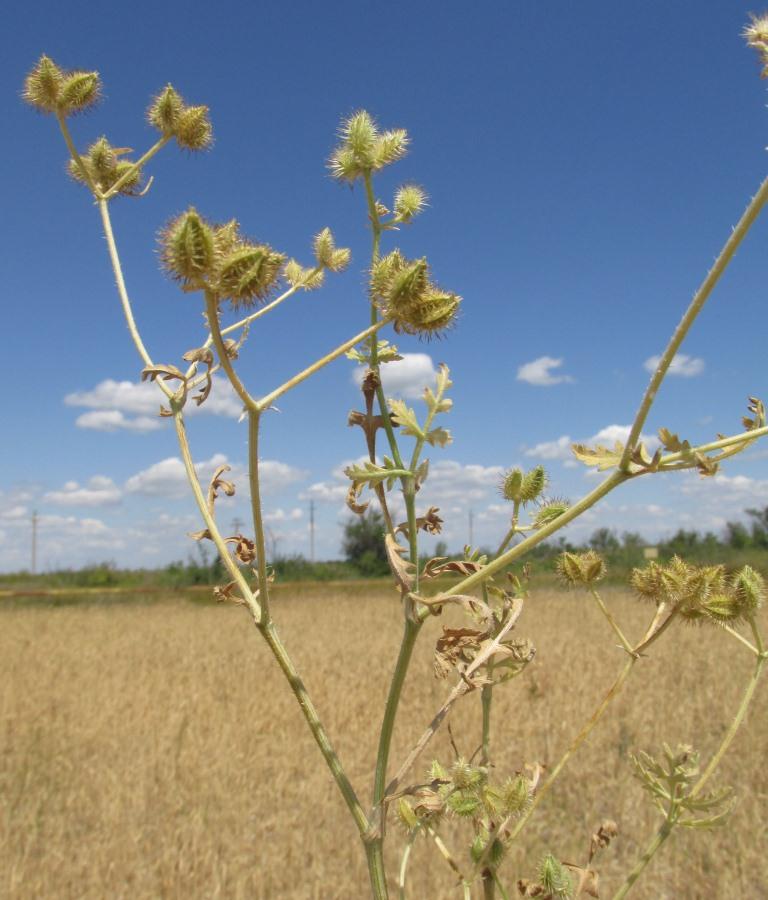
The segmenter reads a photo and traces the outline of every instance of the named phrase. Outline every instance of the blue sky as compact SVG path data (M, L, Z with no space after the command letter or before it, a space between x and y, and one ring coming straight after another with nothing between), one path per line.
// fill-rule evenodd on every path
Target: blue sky
M608 2L357 3L140 3L98 11L83 3L10 4L4 12L6 44L0 61L4 123L4 392L0 484L0 571L28 567L31 511L40 513L40 569L114 560L121 565L159 565L194 551L186 533L200 526L181 483L174 433L155 413L157 399L137 386L140 365L121 317L96 212L85 191L64 175L66 152L53 121L29 110L18 98L24 75L43 51L67 68L98 69L106 94L101 107L71 123L80 147L105 133L114 144L142 151L156 139L143 117L149 98L171 81L189 102L209 104L217 143L210 152L190 156L170 146L148 167L155 181L146 198L116 200L111 211L136 316L154 359L171 364L204 339L199 298L180 293L158 269L156 234L170 217L192 204L214 221L238 217L245 232L309 263L311 237L326 224L354 254L350 270L329 279L323 291L294 297L252 329L240 370L255 393L264 393L366 326L365 271L370 253L363 192L333 182L325 169L340 118L365 107L385 126L408 128L412 152L380 176L375 190L385 203L403 181L417 182L428 190L431 206L413 225L386 239L410 256L428 256L438 282L464 296L459 324L442 342L395 341L406 359L389 390L416 396L439 362L447 362L454 378L451 446L433 451L433 473L422 498L441 507L450 548L466 542L471 509L476 543L494 544L509 517L496 488L504 468L546 463L553 493L575 499L595 485L594 475L569 461L568 442L618 434L631 420L650 374L643 364L658 353L768 167L768 112L757 61L739 36L751 7L732 0L635 4ZM316 500L318 558L338 556L345 486L339 468L363 453L361 434L346 427L348 410L361 406L351 363L343 358L288 396L266 420L263 444L268 522L278 553L308 552L308 501ZM754 227L683 349L685 366L665 384L646 431L666 426L697 442L737 430L749 394L767 398L764 348L767 217ZM714 481L693 475L642 479L616 492L570 534L579 539L601 524L654 538L682 527L717 530L748 507L768 504L768 455L759 448L731 462ZM246 433L231 395L219 384L210 401L189 423L193 452L203 474L227 460L243 490L220 508L223 523L246 518Z

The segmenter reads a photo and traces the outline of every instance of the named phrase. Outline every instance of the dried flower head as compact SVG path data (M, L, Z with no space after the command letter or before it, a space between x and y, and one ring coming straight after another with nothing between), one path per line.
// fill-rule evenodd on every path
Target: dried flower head
M380 133L377 124L371 115L365 110L360 110L342 122L339 131L340 144L331 155L329 162L329 168L333 177L350 182L366 177L401 158L407 150L408 136L404 130L396 130Z
M42 112L67 116L86 110L97 103L101 94L101 82L98 72L72 71L64 71L48 57L43 55L25 80L22 96L25 101Z

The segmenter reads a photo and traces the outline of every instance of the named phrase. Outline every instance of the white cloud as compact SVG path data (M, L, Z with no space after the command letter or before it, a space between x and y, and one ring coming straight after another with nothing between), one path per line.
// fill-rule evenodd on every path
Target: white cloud
M160 417L154 418L142 415L131 418L126 417L122 411L115 409L94 410L80 415L75 421L77 427L109 432L120 430L131 430L139 432L147 432L163 428L163 423Z
M561 367L564 359L543 356L524 364L518 368L517 379L536 386L550 386L562 383L570 383L574 380L571 376L563 374L553 375L553 370Z
M416 398L421 396L425 387L434 385L437 374L432 358L428 354L422 353L404 353L402 360L386 363L380 367L382 385L387 396L397 395L407 398ZM359 387L366 369L359 365L353 372L353 381Z
M553 441L539 443L525 451L525 456L534 457L538 459L553 460L559 459L566 460L571 458L571 450L572 438L568 435L564 435Z
M119 503L123 494L110 478L98 475L91 478L86 486L81 486L75 481L67 481L60 490L48 492L43 496L43 500L57 505L94 507L112 505Z
M287 511L281 508L265 513L264 521L269 524L275 524L289 522L294 522L303 518L304 513L302 509L298 508L294 508Z
M19 504L0 511L0 518L7 520L15 520L25 518L29 515L29 511L26 506Z
M106 431L129 430L144 432L162 427L162 420L158 415L159 409L165 398L156 385L149 382L139 383L123 380L104 379L91 390L71 392L63 399L66 406L83 407L94 411L79 416L75 423L80 427ZM189 402L185 409L189 415L205 414L239 418L242 411L242 404L224 378L214 375L212 392L201 406Z
M704 371L705 363L702 358L694 357L684 354L676 354L673 359L668 371L668 375L677 375L683 377L692 377L700 375ZM643 363L644 367L648 372L653 373L659 365L661 358L660 356L652 356Z
M501 466L485 466L477 464L463 464L450 460L439 460L431 464L428 478L421 491L428 502L438 505L454 500L465 501L477 501L487 496L489 492L497 488L501 481L505 469Z
M154 464L130 477L125 484L125 493L138 493L146 495L178 498L186 495L189 489L185 470L182 460L178 457L169 457ZM306 476L307 472L278 461L262 460L259 465L261 486L263 493L275 493ZM226 456L222 454L215 454L210 459L195 464L195 468L204 486L208 483L215 469L222 465L229 464ZM247 475L243 467L233 464L230 472L226 473L226 478L235 482L239 493L247 496Z
M572 443L583 443L591 447L598 445L612 447L618 441L625 444L631 430L631 426L613 424L603 428L591 437L576 442L568 435L564 435L552 441L540 443L524 451L526 456L544 460L561 460L567 465L574 459L571 450ZM641 440L649 451L653 452L659 445L659 440L655 435L641 434Z

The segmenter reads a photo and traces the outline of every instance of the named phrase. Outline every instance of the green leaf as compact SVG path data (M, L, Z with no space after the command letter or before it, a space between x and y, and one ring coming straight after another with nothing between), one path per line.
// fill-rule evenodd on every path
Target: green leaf
M414 410L406 405L404 401L393 399L388 400L393 416L394 422L401 427L401 434L418 438L425 438L425 435L418 421Z
M425 436L425 440L432 446L437 446L444 447L452 442L452 437L449 431L441 427L428 431Z

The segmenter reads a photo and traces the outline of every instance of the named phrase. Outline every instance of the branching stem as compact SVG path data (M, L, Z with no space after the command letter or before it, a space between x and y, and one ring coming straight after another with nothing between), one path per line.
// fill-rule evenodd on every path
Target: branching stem
M717 259L699 288L671 338L650 381L632 425L619 466L626 471L629 465L630 457L639 439L641 432L662 382L679 348L705 303L768 199L768 177L761 185L723 247Z

